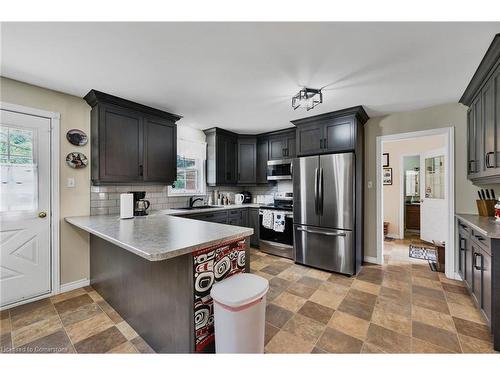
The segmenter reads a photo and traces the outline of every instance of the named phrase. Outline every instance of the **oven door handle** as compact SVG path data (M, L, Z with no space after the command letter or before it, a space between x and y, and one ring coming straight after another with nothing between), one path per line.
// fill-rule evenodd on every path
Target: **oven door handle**
M302 227L298 227L297 229L298 231L310 233L315 234L319 234L328 236L332 236L345 237L346 235L347 234L343 232L337 233L339 232L327 232L315 230L307 229Z

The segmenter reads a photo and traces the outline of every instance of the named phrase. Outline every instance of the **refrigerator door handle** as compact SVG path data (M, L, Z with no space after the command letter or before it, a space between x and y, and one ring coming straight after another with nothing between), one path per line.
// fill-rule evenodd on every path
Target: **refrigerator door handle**
M318 209L318 168L315 168L315 172L314 189L314 198L315 210L315 214L317 215L319 214Z
M346 233L342 232L332 232L315 230L309 229L302 227L297 227L297 229L298 231L310 233L315 234L320 234L328 236L346 237Z
M322 215L323 215L323 195L323 168L320 168L320 174L318 191L319 198L318 196L319 204L319 214Z

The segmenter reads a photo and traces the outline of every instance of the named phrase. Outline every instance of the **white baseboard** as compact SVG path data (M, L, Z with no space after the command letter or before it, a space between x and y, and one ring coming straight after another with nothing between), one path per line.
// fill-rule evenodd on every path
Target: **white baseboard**
M378 264L377 259L376 257L366 256L364 256L364 262L375 264Z
M83 279L79 280L60 285L60 293L68 292L69 291L84 287L90 285L90 280L88 279Z
M392 233L388 233L385 237L393 239L401 239L400 235L398 234Z

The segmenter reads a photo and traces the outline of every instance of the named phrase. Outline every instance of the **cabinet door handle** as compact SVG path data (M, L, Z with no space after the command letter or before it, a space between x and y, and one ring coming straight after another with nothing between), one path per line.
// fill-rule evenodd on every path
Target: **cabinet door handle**
M490 156L495 154L493 153L495 152L487 152L485 156L485 164L486 168L495 168L495 166L490 164Z
M461 238L460 241L460 251L466 251L466 242L464 238Z
M476 252L475 254L474 252L474 263L473 265L476 270L482 270L482 256L483 258L482 254ZM477 263L477 258L480 257L481 259L481 266L478 266Z
M468 162L468 169L470 173L474 173L475 172L475 168L472 167L472 163L475 163L475 160L471 160L469 161Z
M327 147L327 139L325 138L323 138L323 148L326 149Z
M320 139L320 149L324 148L323 147L323 139Z
M139 165L139 176L141 176L142 178L143 174L143 165Z

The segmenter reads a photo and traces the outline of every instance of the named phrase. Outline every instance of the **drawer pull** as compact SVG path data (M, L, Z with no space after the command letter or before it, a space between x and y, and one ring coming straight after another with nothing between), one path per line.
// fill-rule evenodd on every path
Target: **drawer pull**
M478 235L474 235L474 237L480 241L485 241L485 237L484 239L483 237Z

